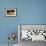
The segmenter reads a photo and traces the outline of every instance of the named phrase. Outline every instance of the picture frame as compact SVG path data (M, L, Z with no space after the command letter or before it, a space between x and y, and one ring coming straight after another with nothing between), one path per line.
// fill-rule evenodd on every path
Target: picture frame
M16 8L5 8L5 12L6 16L16 16Z
M31 40L31 41L46 41L46 24L18 24L18 40L20 43L22 40ZM23 30L26 31L28 30L28 32L25 33L25 35L24 32L22 33ZM26 36L26 38L22 36ZM23 34L24 34L24 35ZM39 35L39 36L38 36ZM33 37L32 37L33 36Z

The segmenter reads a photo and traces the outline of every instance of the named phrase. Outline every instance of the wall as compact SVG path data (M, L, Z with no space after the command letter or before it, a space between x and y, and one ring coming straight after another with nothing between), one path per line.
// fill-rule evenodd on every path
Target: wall
M0 44L7 44L8 42L8 34L11 32L16 32L16 35L18 31L17 28L17 24L21 23L20 22L21 9L20 7L21 7L20 3L21 4L19 1L15 0L3 0L5 1L1 0L0 3ZM17 16L15 17L6 17L4 12L5 10L5 8L17 8ZM17 41L18 43L17 38L15 42L17 43Z
M0 44L7 44L8 42L7 35L8 37L9 32L18 32L17 28L17 24L46 24L46 0L1 0L0 3ZM7 8L17 8L17 16L15 17L6 17L4 13L4 9ZM17 40L16 41L17 43Z
M46 24L46 0L29 0L27 1L23 1L21 6L22 6L23 11L22 9L21 21L21 24Z

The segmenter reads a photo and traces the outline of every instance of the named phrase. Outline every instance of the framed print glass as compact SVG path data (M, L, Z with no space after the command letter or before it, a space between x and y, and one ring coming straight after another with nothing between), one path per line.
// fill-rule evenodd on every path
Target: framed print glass
M6 11L6 16L16 16L16 8L7 8L5 9Z

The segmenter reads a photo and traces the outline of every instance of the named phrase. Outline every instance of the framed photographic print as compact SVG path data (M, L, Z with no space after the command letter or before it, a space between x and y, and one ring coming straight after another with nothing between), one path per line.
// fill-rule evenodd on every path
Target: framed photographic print
M6 12L6 16L16 16L16 8L7 8L4 10L6 10L5 14Z

